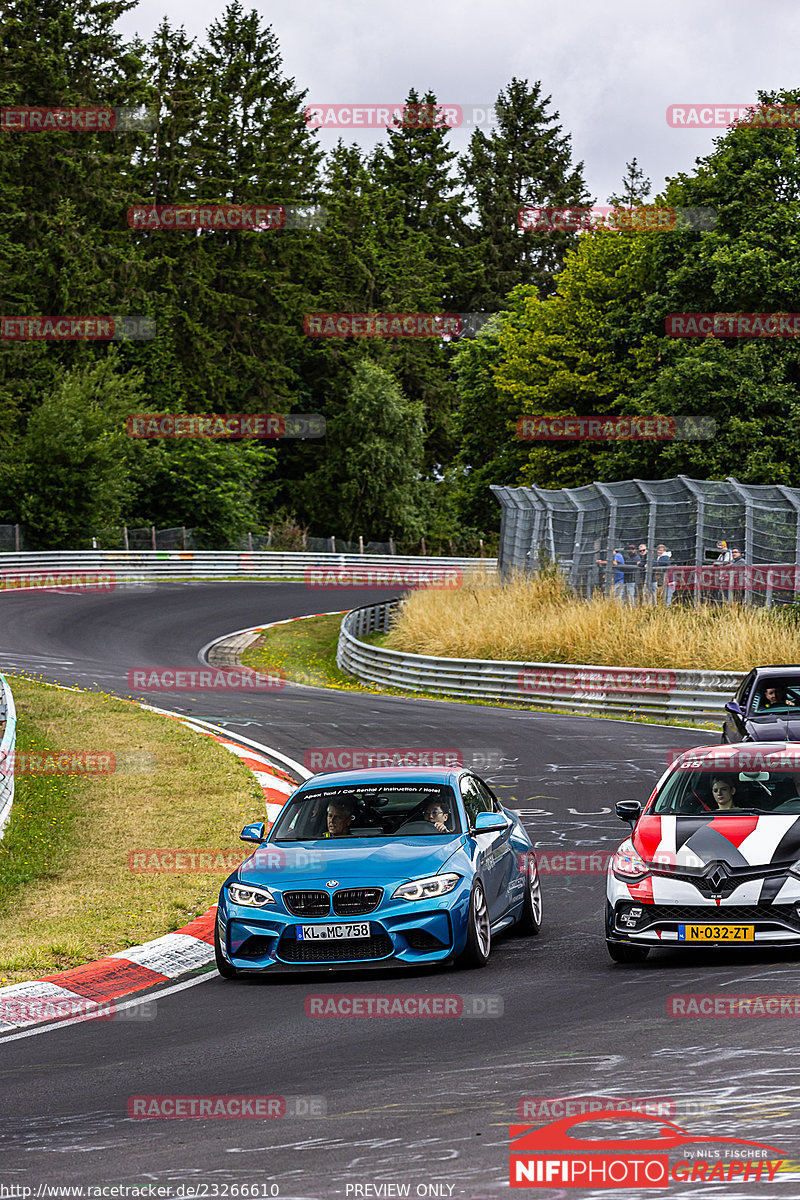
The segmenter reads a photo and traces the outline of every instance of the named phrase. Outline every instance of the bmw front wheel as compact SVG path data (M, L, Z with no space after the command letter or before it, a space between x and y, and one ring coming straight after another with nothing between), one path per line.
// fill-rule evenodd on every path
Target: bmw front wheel
M219 935L219 927L215 920L214 946L216 966L219 974L226 979L232 979L237 977L237 970L224 958L221 947Z
M537 935L541 929L542 919L542 894L535 855L531 853L528 857L526 865L526 883L521 915L516 925L515 929L518 934L524 936L530 936Z
M460 958L460 965L469 968L482 968L487 964L491 948L491 928L488 909L482 885L476 881L472 890L470 898L466 946Z

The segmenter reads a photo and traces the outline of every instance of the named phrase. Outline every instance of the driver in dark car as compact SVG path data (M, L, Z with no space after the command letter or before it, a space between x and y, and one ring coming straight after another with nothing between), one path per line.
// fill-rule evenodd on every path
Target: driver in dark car
M768 685L764 690L761 711L765 711L774 708L783 708L794 705L793 701L787 699L786 688L778 684Z

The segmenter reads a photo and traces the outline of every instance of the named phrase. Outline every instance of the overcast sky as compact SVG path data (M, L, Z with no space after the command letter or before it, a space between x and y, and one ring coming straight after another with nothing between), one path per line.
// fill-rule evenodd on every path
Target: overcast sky
M772 90L800 85L800 9L795 0L672 0L665 4L648 4L638 0L503 0L501 9L476 0L346 0L291 0L285 3L241 0L246 11L255 8L279 38L286 73L308 92L307 103L357 104L401 103L412 86L422 93L431 89L441 102L469 109L489 105L513 76L542 83L572 140L574 158L584 160L587 185L600 204L618 187L627 161L636 156L658 192L667 176L692 169L695 159L708 153L722 131L668 128L665 111L669 105L688 103L740 104L754 101L758 89ZM223 10L225 0L142 0L120 23L121 31L148 39L164 15L198 39ZM321 146L329 148L339 135L369 147L379 135L363 129L357 133L320 133ZM469 133L461 128L451 134L453 148L464 149Z

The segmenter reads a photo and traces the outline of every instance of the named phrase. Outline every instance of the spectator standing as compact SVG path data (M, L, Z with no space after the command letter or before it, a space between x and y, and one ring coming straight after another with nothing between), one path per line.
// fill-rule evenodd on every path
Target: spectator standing
M672 555L663 543L657 545L656 550L657 557L655 564L661 581L662 591L665 605L671 605L675 589L674 584L667 583L665 578L666 570L671 564Z

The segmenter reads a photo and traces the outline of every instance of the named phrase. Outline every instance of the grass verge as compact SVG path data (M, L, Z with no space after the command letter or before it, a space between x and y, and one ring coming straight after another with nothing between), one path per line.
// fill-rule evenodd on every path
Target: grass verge
M0 844L0 985L55 973L173 931L215 902L220 883L231 868L220 863L214 873L143 873L129 869L129 854L144 849L220 849L243 858L244 847L237 839L243 823L263 816L263 795L250 771L224 748L178 723L103 693L61 690L24 677L8 676L18 712L18 751L113 753L117 769L106 775L18 775L12 815Z

